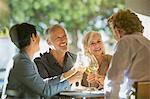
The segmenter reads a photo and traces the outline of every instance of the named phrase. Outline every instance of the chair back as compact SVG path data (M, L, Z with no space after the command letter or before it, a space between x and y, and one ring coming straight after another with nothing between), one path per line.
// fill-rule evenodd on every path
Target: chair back
M3 86L2 91L1 99L6 99L7 95L6 94L6 89L8 82L8 78L10 71L13 66L13 64L14 60L12 59L11 58L7 65L6 70L5 77L4 78L4 82Z
M133 86L134 91L133 94L135 97L135 99L150 99L150 81L144 81L142 82L135 82Z

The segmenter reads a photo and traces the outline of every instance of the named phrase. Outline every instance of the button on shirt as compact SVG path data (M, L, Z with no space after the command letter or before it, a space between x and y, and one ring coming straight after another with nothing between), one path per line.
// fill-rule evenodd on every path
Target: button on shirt
M117 44L116 50L112 59L112 62L108 71L107 77L106 77L105 81L104 90L107 92L109 92L109 94L107 94L107 98L110 99L118 99L118 97L122 98L126 98L133 82L142 81L149 81L150 79L150 41L141 34L143 33L133 33L135 34L126 35L120 39L120 40Z

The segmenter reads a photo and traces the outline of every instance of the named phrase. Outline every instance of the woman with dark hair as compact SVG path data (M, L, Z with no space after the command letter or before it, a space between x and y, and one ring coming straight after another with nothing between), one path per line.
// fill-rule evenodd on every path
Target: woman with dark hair
M17 24L11 27L9 34L10 34L11 40L20 50L20 51L14 58L14 63L9 75L7 88L6 92L7 96L16 99L16 98L30 99L40 99L41 97L45 97L47 98L52 96L60 92L65 90L70 87L71 84L79 80L80 76L82 76L82 72L78 70L76 74L66 80L62 81L60 80L66 77L70 74L75 72L75 70L71 70L58 76L51 78L44 79L40 77L36 65L31 61L34 54L36 52L39 50L39 43L40 39L36 31L35 26L32 25L27 23L23 23L21 24Z

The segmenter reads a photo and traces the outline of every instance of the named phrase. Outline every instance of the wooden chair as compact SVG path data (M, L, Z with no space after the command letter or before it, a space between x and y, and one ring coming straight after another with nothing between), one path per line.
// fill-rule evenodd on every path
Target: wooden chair
M11 69L13 66L13 61L14 63L13 59L10 59L10 60L7 65L6 70L5 77L4 78L4 82L1 94L2 94L1 97L1 99L6 99L7 95L6 94L6 88L7 86L9 73Z
M134 98L137 99L150 99L150 81L146 81L142 82L135 82L133 86L133 90L131 91L133 91L132 96L136 97ZM132 99L132 98L131 97L131 99Z

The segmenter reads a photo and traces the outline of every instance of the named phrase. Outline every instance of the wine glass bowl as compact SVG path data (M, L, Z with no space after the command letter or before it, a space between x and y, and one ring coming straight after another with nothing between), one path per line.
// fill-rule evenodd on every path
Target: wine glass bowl
M95 64L88 66L85 71L86 74L95 73L97 72L97 68L96 64Z
M88 57L83 54L82 52L78 52L77 54L77 58L75 63L72 69L76 69L78 71L85 72L86 69L89 65L89 61ZM80 80L79 80L77 85L79 86L76 86L76 83L72 85L72 90L77 90L82 89L83 91L84 88L81 84L82 79ZM81 78L82 78L82 77L81 76Z
M91 73L94 73L94 75L97 71L98 67L98 63L94 55L87 53L89 54L81 53L83 52L78 52L77 54L77 58L73 68L74 68L79 71L84 71L87 75ZM78 90L79 89L83 89L81 90L85 89L82 85L81 84L82 79L78 82L78 86L74 86L77 84L73 85L74 88ZM95 90L95 88L90 86L90 83L88 83L88 87L90 88L85 88L88 90L92 90L94 88Z
M87 53L87 57L88 56L90 60L90 64L89 65L86 69L85 72L87 75L87 76L91 74L97 74L97 71L99 66L97 61L94 55L89 53ZM91 89L92 91L93 87L92 87L90 82L88 82L88 86L90 90ZM95 89L95 88L94 87L94 89Z

